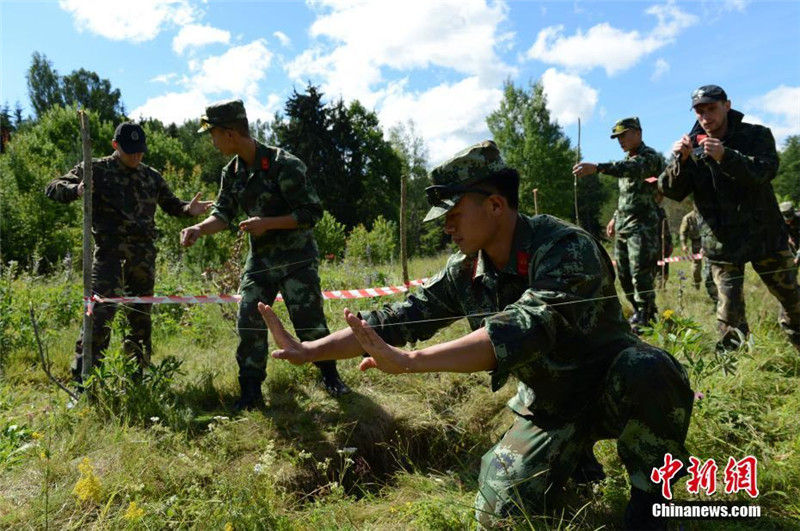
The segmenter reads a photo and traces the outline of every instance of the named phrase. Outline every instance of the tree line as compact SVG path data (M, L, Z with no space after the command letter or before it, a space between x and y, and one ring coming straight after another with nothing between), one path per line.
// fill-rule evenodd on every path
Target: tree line
M328 215L321 230L335 232L321 236L321 240L338 242L334 254L341 254L343 239L356 231L359 242L378 223L383 241L386 230L398 231L401 178L407 178L407 244L412 255L436 253L448 245L440 223L421 224L428 207L425 197L429 156L412 120L385 130L375 113L357 101L327 100L319 87L309 83L302 91L294 89L280 112L270 120L250 123L254 138L286 148L304 161ZM4 136L0 167L0 262L14 261L45 270L70 255L79 255L81 237L80 204L63 205L47 200L41 192L48 181L66 172L82 158L76 109L80 107L89 111L94 157L111 153L110 141L115 125L126 118L121 91L94 72L82 69L61 76L46 56L35 51L27 76L30 103L35 115L24 118L18 102L13 112L7 103L0 107L0 123ZM571 166L579 156L559 125L551 117L540 81L521 88L507 80L500 105L487 116L487 126L507 162L521 172L520 210L534 214L533 189L539 189L539 210L573 222L575 218ZM207 198L216 195L221 167L227 162L205 136L196 134L198 119L178 124L165 124L155 118L141 121L149 139L145 162L161 171L177 195L187 198L200 189ZM176 236L184 221L158 214L157 221L161 234L158 244L166 260L184 260L203 268L226 258L236 238L231 234L205 240L197 249L181 250ZM579 224L598 236L616 199L616 181L595 176L578 181ZM800 137L790 137L781 155L782 165L774 188L781 197L800 202Z

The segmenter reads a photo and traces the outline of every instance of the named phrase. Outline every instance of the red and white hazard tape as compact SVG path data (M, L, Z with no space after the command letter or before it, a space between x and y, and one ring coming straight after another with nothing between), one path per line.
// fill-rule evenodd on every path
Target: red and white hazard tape
M87 314L91 314L93 305L99 303L144 304L194 304L217 303L238 303L241 299L241 295L208 295L186 296L139 296L117 297L102 297L94 295L86 301L87 305ZM393 286L359 289L322 291L322 299L331 300L367 298L397 294L407 292L410 286L420 286L429 279L423 278L409 281L408 285ZM283 300L279 293L275 301Z
M665 263L669 263L683 261L690 261L703 258L703 253L696 253L696 254L684 256L676 256L668 257L662 260L658 260L657 264L660 266Z

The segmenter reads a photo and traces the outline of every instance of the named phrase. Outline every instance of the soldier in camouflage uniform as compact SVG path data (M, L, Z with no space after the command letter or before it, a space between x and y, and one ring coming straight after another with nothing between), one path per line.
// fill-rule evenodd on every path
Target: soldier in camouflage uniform
M653 185L646 180L657 175L664 169L663 157L655 150L645 145L642 139L642 129L638 118L632 117L619 120L612 129L611 138L617 138L627 157L622 161L596 164L583 161L574 166L573 173L580 178L598 172L618 178L619 191L618 206L610 232L616 234L615 245L615 258L621 286L635 311L630 321L636 331L638 325L648 323L656 314L653 265L660 254L660 242L658 238L658 220Z
M800 214L795 210L792 201L786 201L779 204L779 208L787 229L789 239L788 241L790 250L795 256L794 261L796 265L800 260Z
M241 210L249 217L237 226L249 234L250 247L239 290L242 298L238 309L237 326L240 339L236 354L238 364L241 396L234 407L239 410L263 406L261 385L266 376L267 330L257 311L258 301L272 304L280 290L298 335L305 340L317 339L329 334L324 314L318 272L318 250L311 227L322 217L322 208L318 197L306 174L306 167L298 158L280 148L264 145L250 137L245 108L239 99L214 103L206 109L200 132L210 132L215 147L225 155L236 155L222 170L220 191L210 216L202 222L181 231L181 243L186 246L192 245L200 236L213 234L229 227ZM350 391L339 377L335 361L318 362L326 390L334 397Z
M694 208L682 218L679 234L681 246L683 253L695 255L702 252L701 239L696 210ZM702 281L711 300L716 306L717 300L717 290L711 274L709 261L705 258L692 258L692 272L695 289L699 289Z
M531 217L518 214L518 173L505 165L495 144L486 140L461 152L430 172L433 185L426 190L432 207L425 220L446 216L445 229L461 251L451 256L445 267L410 298L357 316L345 309L348 327L318 341L300 343L289 335L268 306L258 306L280 349L271 355L297 364L322 359L339 359L367 354L360 369L377 368L389 373L490 371L492 390L498 390L513 376L518 382L518 391L508 404L514 414L514 423L497 444L483 456L475 505L477 522L487 527L525 506L542 509L546 494L555 495L596 440L618 438L618 452L630 476L632 492L624 523L631 529L660 526L650 513L652 504L661 499L658 487L648 479L653 468L662 466L665 452L686 459L685 441L693 399L685 369L670 355L637 339L624 319L614 285L613 265L603 247L584 230L547 215ZM458 339L412 352L393 347L431 338L438 330L465 317L473 332Z
M706 85L695 90L692 95L692 107L698 120L689 134L684 136L673 145L673 157L659 180L659 187L666 196L679 201L692 193L698 214L702 246L711 264L711 271L718 290L717 319L721 338L717 348L726 350L738 347L749 332L745 311L743 288L745 264L749 262L781 305L779 322L793 344L800 350L800 291L792 254L788 248L788 238L771 183L777 172L778 160L774 139L769 128L742 122L743 114L733 110L724 90L717 85Z
M92 275L92 292L102 297L112 297L125 295L146 296L153 294L156 251L154 243L156 232L154 217L157 204L169 215L183 217L196 216L206 212L211 205L212 201L199 201L199 193L189 202L178 199L172 192L159 172L141 162L146 148L146 138L143 129L135 123L122 123L116 129L112 142L115 152L109 156L92 160L92 231L95 244ZM142 368L149 363L151 352L151 304L135 304L123 309L129 325L123 343L124 350L137 359ZM98 365L109 343L111 322L116 312L116 304L95 304L92 315L93 328L92 349L93 364ZM83 162L65 175L50 182L45 191L48 198L67 204L83 196ZM80 385L83 360L83 331L76 345L76 354L72 367L73 379Z

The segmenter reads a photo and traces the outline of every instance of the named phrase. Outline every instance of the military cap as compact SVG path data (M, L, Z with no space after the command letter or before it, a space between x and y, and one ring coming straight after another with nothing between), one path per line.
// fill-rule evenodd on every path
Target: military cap
M207 131L216 126L238 120L247 120L246 112L242 101L237 99L233 100L226 100L213 103L207 107L205 114L201 116L201 126L197 133L202 133Z
M429 175L432 185L426 188L427 197L431 207L423 221L433 220L445 214L457 204L463 194L477 191L469 187L490 177L496 172L507 168L501 156L497 146L492 140L486 140L461 151L450 159L434 168Z
M783 217L787 219L791 219L795 213L793 203L790 201L780 202L779 207L780 211Z
M728 100L727 94L725 92L722 88L716 85L705 85L696 89L692 94L692 107L704 103L710 103L718 101L722 101L723 102Z
M617 121L612 129L612 133L610 138L615 138L621 135L626 131L632 129L641 130L641 126L638 117L629 117Z
M124 122L119 124L115 130L113 138L119 145L123 152L129 154L146 152L147 150L145 133L141 126L132 122Z

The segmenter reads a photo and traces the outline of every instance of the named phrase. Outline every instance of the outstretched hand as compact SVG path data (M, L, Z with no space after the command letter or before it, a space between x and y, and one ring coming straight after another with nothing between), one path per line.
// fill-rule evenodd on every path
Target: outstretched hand
M348 309L344 309L345 321L350 327L359 343L369 357L362 360L359 369L363 371L373 368L392 374L398 374L410 372L411 357L409 352L389 345L364 321Z
M304 364L310 360L310 355L307 348L287 331L270 306L258 302L258 310L279 348L271 353L273 358L286 360L293 364L298 365Z
M197 193L190 202L187 207L187 212L192 216L197 216L206 212L212 205L213 201L200 201L201 192L197 192Z

